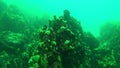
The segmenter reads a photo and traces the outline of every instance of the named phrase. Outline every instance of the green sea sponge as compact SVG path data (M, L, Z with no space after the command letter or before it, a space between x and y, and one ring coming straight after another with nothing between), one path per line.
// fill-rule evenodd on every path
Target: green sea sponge
M57 44L56 41L52 41L52 45L56 46L55 45Z
M67 28L65 26L61 26L60 29L63 30Z
M69 46L70 49L74 49L74 47L73 46Z
M29 59L28 63L31 63L38 62L40 58L40 55L35 55L33 56Z
M70 42L70 40L66 40L64 43L64 45L68 45Z
M46 33L44 34L50 35L51 34L50 30L48 30L44 32Z

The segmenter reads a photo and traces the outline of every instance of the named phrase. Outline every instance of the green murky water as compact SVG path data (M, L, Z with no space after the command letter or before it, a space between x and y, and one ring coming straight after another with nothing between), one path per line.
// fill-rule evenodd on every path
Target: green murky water
M101 0L86 0L82 1L78 0L74 1L75 0L64 0L66 1L60 0L0 0L0 68L119 68L120 66L120 58L119 60L120 54L120 9L119 11L120 5L119 6L120 1L118 0L110 0L112 1L106 0L107 1Z

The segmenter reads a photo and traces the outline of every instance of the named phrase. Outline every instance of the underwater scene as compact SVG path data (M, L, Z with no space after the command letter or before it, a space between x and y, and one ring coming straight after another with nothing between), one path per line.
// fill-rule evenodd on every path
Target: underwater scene
M118 0L0 0L0 68L120 68L120 1Z

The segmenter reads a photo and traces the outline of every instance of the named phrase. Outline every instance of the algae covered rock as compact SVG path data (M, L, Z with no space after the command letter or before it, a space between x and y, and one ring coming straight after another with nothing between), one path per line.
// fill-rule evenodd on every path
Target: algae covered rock
M31 57L33 57L37 54L39 54L40 58L45 59L43 60L39 60L38 67L46 68L50 67L51 68L74 68L74 67L78 68L84 61L83 62L84 56L84 46L83 42L84 42L83 32L81 27L80 22L77 21L77 20L70 16L70 14L68 10L65 10L64 12L64 16L62 16L59 18L58 19L55 15L53 19L54 20L49 20L49 26L44 25L42 28L40 28L36 34L37 36L36 41L35 39L33 43L31 43L32 49L30 47L30 52L32 52ZM34 49L38 49L38 53L34 52ZM31 59L32 58L28 59L31 60ZM45 63L43 62L44 60L45 62ZM76 61L77 59L77 63Z
M108 23L106 23L101 26L100 32L100 36L101 46L100 44L99 49L104 49L104 52L101 52L101 56L103 56L102 53L107 54L108 55L105 55L100 61L102 62L100 63L104 65L102 66L106 66L106 67L107 68L107 65L109 68L109 66L114 67L118 67L116 68L120 67L119 65L120 65L119 57L120 55L120 50L119 52L120 48L120 26L119 22L112 22L114 23L110 22ZM106 51L110 51L108 52L106 53Z
M2 32L0 36L2 36L0 38L2 39L0 41L1 45L2 45L0 50L6 50L8 52L12 52L10 53L14 52L12 53L16 52L16 50L20 48L21 49L25 48L24 47L25 41L25 36L23 34L10 32L11 31L4 31L6 32Z
M26 23L27 23L26 19L25 19L24 15L19 11L19 9L14 5L7 6L7 8L4 11L3 13L1 13L1 15L0 15L0 31L6 31L8 30L13 32L24 32L26 27ZM5 4L6 5L6 4ZM2 6L1 7L2 7ZM3 11L3 10L2 10Z

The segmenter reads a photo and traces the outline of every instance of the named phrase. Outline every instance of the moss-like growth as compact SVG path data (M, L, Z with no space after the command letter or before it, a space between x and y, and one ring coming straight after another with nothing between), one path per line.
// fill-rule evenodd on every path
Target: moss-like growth
M40 29L39 30L37 33L38 34L38 38L35 40L39 42L34 42L34 44L38 44L38 46L34 49L38 49L38 52L44 60L45 61L48 63L44 64L43 60L39 60L39 67L45 68L48 67L55 68L53 67L60 68L70 68L79 67L79 65L81 65L84 61L82 60L83 58L78 59L80 57L84 57L84 44L81 42L83 42L83 34L82 29L78 29L81 28L80 23L72 17L69 15L68 15L68 10L65 10L64 12L64 16L63 16L59 18L58 19L55 15L53 20L49 20L49 27L45 26L44 26ZM67 18L67 14L69 17L70 18ZM46 57L44 57L44 55L45 53ZM81 43L82 44L79 44L77 43ZM77 24L77 28L76 26ZM79 51L78 49L79 47ZM68 63L69 61L69 65ZM79 35L80 34L82 35ZM77 57L74 57L75 56ZM76 61L77 60L77 63Z

